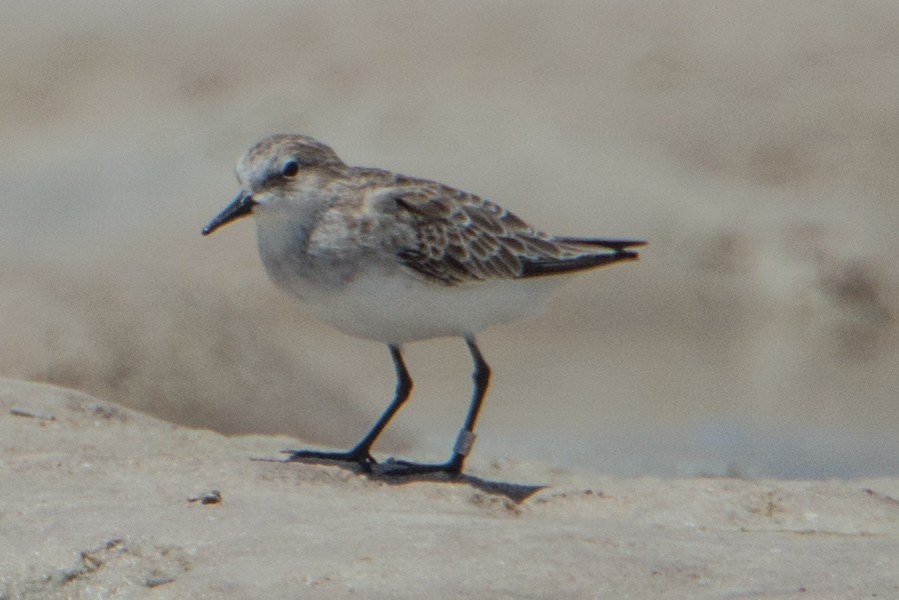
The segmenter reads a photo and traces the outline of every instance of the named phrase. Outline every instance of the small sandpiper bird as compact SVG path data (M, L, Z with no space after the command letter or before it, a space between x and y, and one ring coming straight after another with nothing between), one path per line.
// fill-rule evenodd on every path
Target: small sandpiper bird
M447 463L421 464L395 460L378 468L379 475L396 476L438 472L458 477L474 441L474 430L491 372L475 341L474 334L488 327L540 311L551 290L573 273L639 257L631 249L645 242L552 236L532 228L514 214L482 198L439 183L378 169L347 166L331 148L305 135L275 135L258 142L238 161L237 176L242 188L237 197L201 231L205 236L231 221L252 214L256 219L259 251L269 278L302 303L313 316L351 335L387 343L398 380L393 400L369 432L351 449L344 452L290 449L288 460L353 462L369 473L377 463L370 452L375 441L409 397L413 384L402 358L402 344L442 336L463 337L472 357L474 387L470 407Z

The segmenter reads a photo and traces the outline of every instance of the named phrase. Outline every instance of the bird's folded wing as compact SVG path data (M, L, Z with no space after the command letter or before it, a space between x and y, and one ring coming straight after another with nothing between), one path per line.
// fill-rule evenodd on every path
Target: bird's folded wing
M398 258L406 267L427 278L451 285L469 282L547 275L601 266L622 260L636 258L637 254L625 249L642 242L572 238L554 238L532 228L514 214L489 201L439 184L434 184L393 191L390 196L395 205L397 220L409 225L414 232L414 241L398 249ZM598 247L609 249L614 252L597 252Z

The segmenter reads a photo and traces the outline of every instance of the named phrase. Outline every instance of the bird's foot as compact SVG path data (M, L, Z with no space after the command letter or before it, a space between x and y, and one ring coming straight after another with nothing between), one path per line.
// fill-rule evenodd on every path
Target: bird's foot
M285 450L281 452L289 455L283 462L335 463L348 463L355 464L362 472L371 473L373 466L378 463L367 450L356 448L345 452L306 450Z
M453 479L461 476L465 457L457 454L452 459L445 463L425 464L393 459L389 459L380 465L374 473L378 476L389 478L395 478L414 477L424 475L443 475Z

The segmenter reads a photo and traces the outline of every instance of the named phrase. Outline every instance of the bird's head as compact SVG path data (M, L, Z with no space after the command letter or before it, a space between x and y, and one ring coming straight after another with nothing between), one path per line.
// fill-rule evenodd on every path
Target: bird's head
M208 235L217 229L237 219L252 214L255 207L273 204L285 199L302 197L303 188L318 186L322 178L336 175L348 168L330 147L308 136L296 134L280 134L271 136L259 142L247 151L238 162L236 172L241 189L237 197L203 228L202 235Z

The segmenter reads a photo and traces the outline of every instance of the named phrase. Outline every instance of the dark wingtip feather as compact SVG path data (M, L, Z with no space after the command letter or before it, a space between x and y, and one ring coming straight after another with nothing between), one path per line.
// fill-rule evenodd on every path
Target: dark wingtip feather
M600 267L622 261L639 259L639 253L622 249L629 246L620 245L615 247L615 252L611 254L587 254L569 258L559 259L535 259L522 261L521 277L531 277L557 274ZM631 246L642 245L642 242L621 242ZM605 242L600 246L607 247Z
M647 244L647 241L631 240L615 240L586 238L563 237L565 238L556 238L556 240L565 243L590 246L602 247L617 251L623 251L627 248L643 246Z

